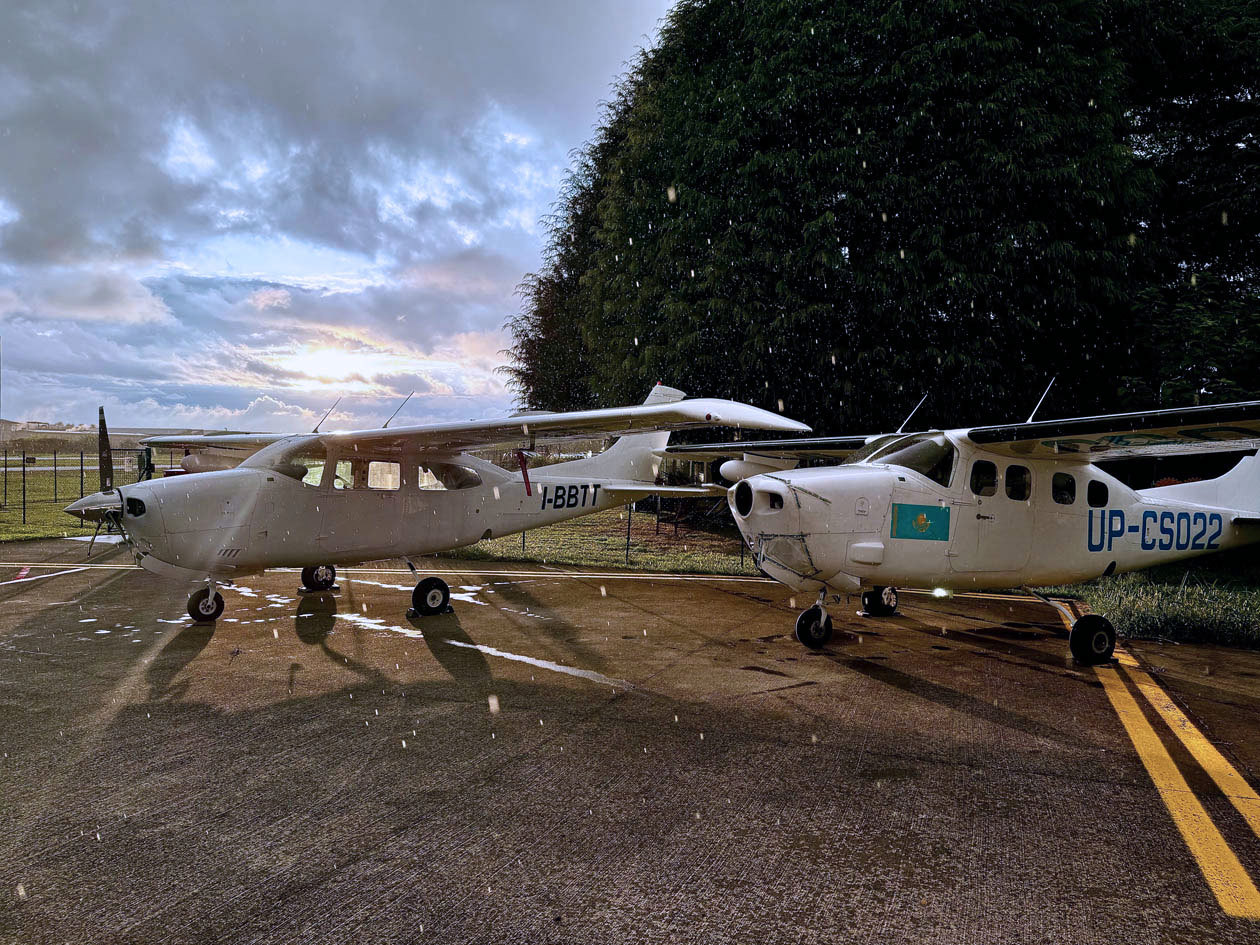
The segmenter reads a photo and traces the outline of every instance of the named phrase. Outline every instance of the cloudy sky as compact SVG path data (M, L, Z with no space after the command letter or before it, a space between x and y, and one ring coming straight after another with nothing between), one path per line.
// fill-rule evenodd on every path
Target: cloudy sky
M340 395L336 426L378 425L413 388L417 393L399 419L456 419L494 415L512 406L499 374L504 320L519 308L514 286L540 262L541 218L553 203L570 152L590 137L613 80L653 37L668 0L386 0L210 3L9 1L0 6L0 331L3 338L3 417L91 423L100 402L117 426L182 426L286 430L307 427Z

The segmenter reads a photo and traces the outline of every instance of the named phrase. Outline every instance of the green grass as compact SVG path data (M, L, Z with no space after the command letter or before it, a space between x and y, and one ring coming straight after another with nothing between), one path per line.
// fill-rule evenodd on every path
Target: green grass
M676 537L673 523L662 520L658 533L654 514L635 511L630 517L630 540L628 561L626 537L626 509L620 508L597 513L525 533L523 549L520 535L480 542L443 556L473 560L496 560L542 562L551 564L686 573L753 575L757 573L748 554L741 559L741 542L737 531L729 521L724 527L700 529L681 526Z
M1048 592L1080 599L1096 612L1106 615L1122 638L1155 639L1260 648L1260 548L1250 547L1172 565L1168 565L1082 584L1042 589Z
M72 457L58 456L58 465L64 467L73 461L73 469L59 469L55 482L52 470L42 471L26 470L26 515L23 523L23 473L20 460L10 455L7 471L0 466L0 541L68 536L90 533L80 522L62 511L65 506L80 497L80 476L77 453ZM83 477L83 490L90 495L99 485L95 468L86 468ZM134 471L129 475L119 468L119 482L129 482L134 476ZM51 456L39 458L38 466L51 466ZM89 457L89 461L94 465L96 457ZM7 473L7 491L3 484Z

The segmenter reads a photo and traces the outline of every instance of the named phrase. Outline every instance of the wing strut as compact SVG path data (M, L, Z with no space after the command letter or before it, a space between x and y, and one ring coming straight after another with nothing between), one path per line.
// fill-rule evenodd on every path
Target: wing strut
M524 450L517 450L516 454L523 478L527 496L532 497L532 490L528 472L528 467Z

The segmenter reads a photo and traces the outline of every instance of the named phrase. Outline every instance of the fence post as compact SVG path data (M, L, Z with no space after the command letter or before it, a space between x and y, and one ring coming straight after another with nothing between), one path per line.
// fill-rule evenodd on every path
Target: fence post
M27 485L26 453L24 449L22 456L22 524L27 525L27 511L26 507Z
M625 563L629 567L630 559L631 521L634 503L632 502L627 505L627 513L626 518L627 522L625 556Z
M56 450L53 450L53 499L55 503L58 499L58 454Z
M84 452L80 451L80 498L84 497L85 474L84 459Z
M4 469L3 474L3 504L7 509L8 485L8 451L6 448L3 452Z

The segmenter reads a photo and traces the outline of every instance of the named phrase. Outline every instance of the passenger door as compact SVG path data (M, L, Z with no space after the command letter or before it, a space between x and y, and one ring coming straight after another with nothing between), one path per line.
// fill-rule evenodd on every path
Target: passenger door
M396 554L402 517L402 465L395 459L369 457L355 453L336 458L330 483L326 483L320 545L330 558L363 555L363 560Z
M956 502L958 522L950 553L951 569L958 572L1018 571L1025 566L1029 557L1033 535L1032 473L1027 467L1018 463L1005 463L996 458L975 458L970 465L961 496Z

